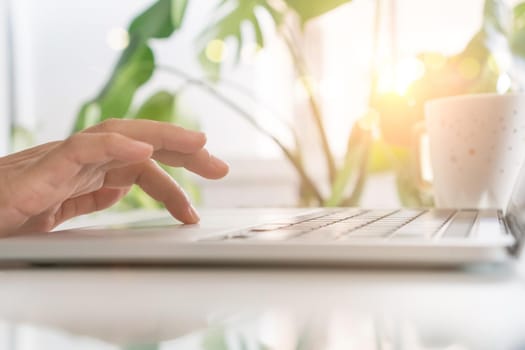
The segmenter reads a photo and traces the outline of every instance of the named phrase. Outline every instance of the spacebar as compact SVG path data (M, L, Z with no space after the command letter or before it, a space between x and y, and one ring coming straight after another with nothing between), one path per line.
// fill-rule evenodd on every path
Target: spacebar
M452 219L450 223L446 228L442 236L444 238L465 238L469 236L478 214L478 211L471 210L473 211L458 211Z

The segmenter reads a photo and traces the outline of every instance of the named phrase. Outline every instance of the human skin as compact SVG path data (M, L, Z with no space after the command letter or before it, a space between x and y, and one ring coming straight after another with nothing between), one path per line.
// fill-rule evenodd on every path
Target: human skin
M119 201L135 183L154 199L164 204L171 215L185 224L198 223L199 217L183 190L156 162L175 167L181 167L209 179L220 179L228 173L228 165L208 152L205 147L206 137L204 133L187 130L171 124L147 120L110 119L74 135L62 141L48 143L0 158L0 236L49 231L61 223L71 218L107 208Z

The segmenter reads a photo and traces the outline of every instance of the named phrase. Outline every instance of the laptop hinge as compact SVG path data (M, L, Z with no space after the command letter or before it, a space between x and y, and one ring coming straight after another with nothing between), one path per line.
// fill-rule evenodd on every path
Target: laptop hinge
M516 243L508 248L509 253L514 256L519 257L521 254L523 247L523 233L524 235L523 227L519 224L519 220L513 215L509 214L505 215L504 220L500 213L499 218L504 226L507 232L511 234L515 239Z

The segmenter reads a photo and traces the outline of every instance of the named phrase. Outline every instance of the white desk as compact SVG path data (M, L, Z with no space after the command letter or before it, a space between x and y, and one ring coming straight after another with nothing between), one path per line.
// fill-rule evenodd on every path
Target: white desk
M0 330L0 349L194 349L259 349L262 343L273 349L449 349L525 349L525 267L522 262L512 266L462 271L455 270L328 269L138 268L119 268L5 269L0 272L0 318L5 321ZM200 333L174 341L187 333ZM131 344L147 344L141 347L130 347Z

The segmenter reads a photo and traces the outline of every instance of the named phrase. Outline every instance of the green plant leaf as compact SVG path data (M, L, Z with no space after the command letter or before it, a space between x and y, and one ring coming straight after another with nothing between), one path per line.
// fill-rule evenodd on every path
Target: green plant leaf
M263 33L259 22L256 16L252 13L248 19L252 25L253 29L254 29L255 37L256 42L259 47L260 48L264 47L265 42L264 39Z
M282 14L275 10L268 4L266 0L224 0L219 5L216 12L220 14L210 25L202 31L198 38L198 55L199 61L205 71L213 80L217 80L220 74L221 62L211 62L206 53L206 48L209 42L216 39L225 42L229 39L233 39L236 45L235 54L236 62L239 62L243 45L254 40L249 40L243 35L242 25L249 25L254 33L254 39L257 44L260 48L264 47L265 41L260 21L257 15L257 11L266 11L271 17L276 25L280 24L282 20Z
M322 15L344 4L353 1L351 0L324 0L320 1L304 0L286 0L287 4L296 11L303 23L304 22L313 19Z
M523 2L515 6L514 10L513 31L509 39L510 46L513 53L515 55L522 59L525 59L525 2Z
M175 29L179 29L182 25L186 10L188 4L188 0L171 0L172 4L171 13L171 17L173 25Z
M514 24L518 26L518 27L522 27L525 26L524 19L525 21L525 1L519 3L515 6L513 10L514 14Z
M511 37L510 38L510 44L513 54L521 58L521 59L525 59L525 29L521 30L513 33Z
M166 38L172 35L173 32L181 26L187 5L188 0L159 0L134 19L130 25L128 30L130 37L138 37L145 41L149 40L151 38Z
M347 187L350 181L355 175L359 176L363 172L367 171L366 167L361 169L361 164L366 164L365 159L369 157L369 152L371 141L370 133L369 130L363 130L357 122L353 127L348 138L348 143L344 161L342 166L337 173L336 177L331 189L330 196L323 204L328 207L332 207L341 205L344 198ZM351 191L353 194L355 190L359 191L360 190L352 187Z
M389 171L395 168L395 164L398 159L402 159L406 157L408 153L408 149L404 147L400 147L386 143L384 140L380 139L372 143L369 156L368 171L370 173L379 173Z
M509 30L509 22L511 13L509 8L502 1L496 0L486 0L484 4L483 13L484 27L487 28L488 27L502 34L506 35Z
M117 63L110 78L100 93L92 100L85 103L77 116L74 131L78 131L99 122L112 117L123 117L127 114L137 89L150 79L153 73L155 64L153 53L149 47L141 44L137 41L132 41L128 47L124 52Z
M164 122L176 122L175 104L176 98L172 93L165 91L158 91L146 100L133 116L133 118L138 119L147 119L159 121Z
M417 208L426 207L434 207L434 200L432 194L426 192L417 186L417 181L414 177L413 170L412 172L413 166L410 157L406 157L406 158L398 160L398 166L396 170L396 181L398 196L403 207L413 207Z
M140 187L136 186L132 186L130 190L113 208L116 211L123 211L140 208L143 209L158 209L163 208L163 204L157 201L143 191Z
M219 5L216 12L222 14L212 24L203 31L199 37L199 52L198 56L202 66L206 73L217 81L220 70L220 63L210 61L205 54L206 46L210 40L217 39L224 41L230 38L234 38L236 45L236 51L235 56L238 60L244 43L249 42L243 36L242 29L242 25L249 24L255 34L255 40L260 48L264 47L265 42L263 33L261 29L261 25L256 13L259 9L265 11L270 15L273 20L275 25L279 26L282 22L284 14L278 11L266 0L222 0ZM297 13L303 23L336 8L345 3L351 2L351 0L326 0L322 1L300 0L285 0L289 7Z

